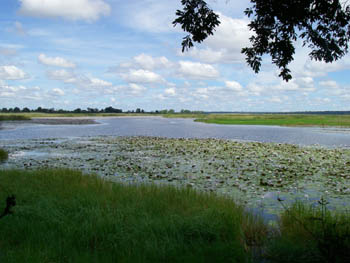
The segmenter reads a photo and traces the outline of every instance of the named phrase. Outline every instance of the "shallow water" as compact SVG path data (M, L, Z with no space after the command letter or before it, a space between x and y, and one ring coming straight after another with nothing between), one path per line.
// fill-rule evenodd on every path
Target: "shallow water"
M270 126L242 125L226 125L208 124L195 122L191 119L172 119L157 117L127 117L125 118L101 118L96 120L101 124L91 125L58 125L22 124L16 123L16 125L9 123L3 123L3 127L0 131L0 140L19 139L69 138L89 136L154 136L172 138L218 138L248 141L266 142L285 143L303 145L319 145L329 147L343 147L350 148L350 129L342 128L310 128Z

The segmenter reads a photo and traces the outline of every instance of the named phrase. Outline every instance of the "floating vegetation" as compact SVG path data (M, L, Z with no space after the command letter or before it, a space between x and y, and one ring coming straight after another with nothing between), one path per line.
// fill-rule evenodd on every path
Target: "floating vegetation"
M266 211L270 213L276 213L280 207L277 201L279 197L289 200L299 199L312 201L324 196L328 199L333 206L344 207L350 199L350 149L331 149L316 147L303 147L294 145L251 142L238 142L229 140L213 139L174 139L151 137L86 137L77 139L7 141L2 143L4 148L10 153L9 159L5 165L6 168L23 168L27 169L60 167L78 169L88 173L96 173L115 181L132 182L150 182L171 184L190 187L204 191L212 191L226 195L246 203L249 207L256 208L262 207ZM19 154L17 153L34 152L37 154Z

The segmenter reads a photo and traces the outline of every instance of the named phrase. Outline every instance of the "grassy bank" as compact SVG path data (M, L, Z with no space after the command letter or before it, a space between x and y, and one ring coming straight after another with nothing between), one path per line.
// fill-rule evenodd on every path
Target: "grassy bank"
M12 214L1 219L0 230L2 237L0 241L0 262L7 262L245 262L248 257L242 241L241 224L245 222L247 233L251 229L242 209L227 199L207 194L200 194L190 189L178 189L171 187L124 185L108 182L94 176L83 175L79 172L68 170L44 170L38 171L0 170L0 183L1 187L0 200L5 200L8 194L15 194L17 203Z
M16 121L29 120L31 119L30 116L28 116L21 114L1 114L0 112L0 121Z
M20 116L27 119L34 118L42 117L46 118L55 117L77 117L75 118L82 117L110 117L139 116L156 116L153 114L148 114L128 113L48 113L34 112L30 112L28 113L21 113L17 114L9 113L0 113L0 118L12 118L12 116Z
M289 126L299 126L340 127L350 127L350 115L318 115L314 114L310 115L292 114L258 114L254 115L248 114L182 114L178 113L174 114L152 114L122 113L61 113L63 114L56 113L52 114L46 113L38 113L34 112L32 113L22 113L18 114L8 113L0 113L0 120L27 120L32 118L41 117L49 118L52 117L73 117L77 118L80 117L130 117L161 116L167 118L192 118L199 122L218 124L245 125L266 125Z
M13 209L14 213L0 219L0 262L7 262L304 262L348 262L350 254L350 214L331 213L324 204L318 208L305 206L300 203L285 208L278 225L274 228L268 227L258 218L249 214L229 199L210 194L200 193L188 188L179 189L174 187L149 185L127 185L112 183L95 176L84 175L80 172L69 170L39 170L35 171L13 170L0 170L0 200L5 200L9 194L15 194L17 203Z
M195 121L207 123L221 124L242 125L266 125L289 126L321 126L319 127L327 126L346 127L350 127L350 115L305 115L291 114L289 115L271 114L251 115L239 114L209 114L204 117L198 117Z

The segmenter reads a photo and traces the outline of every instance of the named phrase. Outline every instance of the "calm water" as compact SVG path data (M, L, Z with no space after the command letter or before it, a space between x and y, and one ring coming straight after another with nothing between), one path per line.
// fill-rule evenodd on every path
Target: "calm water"
M331 147L350 147L350 129L323 128L296 128L271 126L231 125L219 125L194 122L190 119L170 119L158 117L150 117L142 118L133 117L129 118L110 118L96 119L100 124L88 125L50 125L28 124L13 125L8 123L3 124L4 129L0 130L0 140L17 139L67 138L89 136L156 136L174 138L219 138L241 140L265 142L287 143L305 145L319 145Z

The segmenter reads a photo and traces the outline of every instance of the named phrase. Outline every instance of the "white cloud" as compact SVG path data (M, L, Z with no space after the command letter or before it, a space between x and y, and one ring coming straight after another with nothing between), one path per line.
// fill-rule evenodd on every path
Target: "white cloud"
M147 54L142 53L138 55L134 57L133 57L131 61L125 62L120 63L118 66L110 69L111 72L117 71L118 72L126 72L132 69L135 70L140 69L152 71L152 70L161 69L170 69L175 64L171 62L164 56L158 57L154 57Z
M181 5L180 1L164 1L154 0L134 1L130 0L125 2L125 4L116 6L117 16L121 19L123 24L127 25L127 26L143 32L147 31L148 32L156 33L174 31L172 24L172 22L175 18L175 12Z
M144 86L139 85L132 83L129 85L130 91L133 95L140 95L147 90Z
M212 36L210 36L197 48L193 48L187 54L191 56L203 62L208 63L227 63L244 62L244 57L241 53L241 49L244 47L249 46L249 38L252 34L249 30L248 25L249 21L246 19L237 19L229 17L219 13L221 22ZM187 55L185 52L184 55Z
M70 20L78 20L93 21L97 20L100 16L105 15L103 16L109 15L111 8L107 3L102 0L19 0L21 5L20 8L20 13L25 15L37 17L59 17L64 18Z
M278 97L275 96L270 98L269 97L268 101L274 103L282 103L282 99Z
M125 81L133 83L161 83L166 81L159 75L158 74L148 70L138 69L140 70L131 70L126 74L121 74L122 77Z
M211 79L219 77L219 72L211 65L197 62L185 61L180 61L179 64L178 72L183 78L197 79L201 80L202 79Z
M133 59L136 64L141 68L143 69L150 70L162 68L170 68L172 64L167 58L163 56L161 57L153 57L149 55L143 53L139 55L134 57Z
M243 89L240 83L239 83L235 81L226 81L225 84L228 89L234 91L238 92L243 91Z
M75 74L73 72L67 71L63 69L62 70L48 71L47 74L48 78L55 80L59 80L64 82L65 83L76 83L77 79Z
M91 78L89 79L90 81L90 86L95 87L111 87L113 84L112 83L101 79L95 78Z
M38 57L39 62L45 65L61 67L70 68L75 68L76 66L75 64L63 58L59 57L49 57L44 54L40 54Z
M7 66L1 66L0 69L0 79L7 80L19 80L27 78L27 74L22 70L15 66L11 65Z
M328 81L320 81L319 84L324 87L334 89L338 89L339 87L336 81L330 80Z
M60 96L64 96L65 94L63 90L58 88L55 88L52 90L54 95Z
M176 89L174 88L167 88L169 89L165 89L164 93L169 96L175 96L176 94Z

